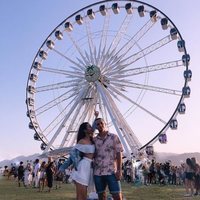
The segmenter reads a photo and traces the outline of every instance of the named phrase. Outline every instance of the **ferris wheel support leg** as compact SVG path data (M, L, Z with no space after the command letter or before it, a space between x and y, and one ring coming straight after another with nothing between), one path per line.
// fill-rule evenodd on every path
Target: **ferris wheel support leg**
M125 141L124 137L123 137L119 128L116 122L115 116L114 115L108 102L107 103L107 99L100 84L100 82L99 84L97 80L96 84L97 82L97 88L99 91L102 97L102 99L107 109L113 123L117 132L121 142L122 142L125 152L126 155L129 155L130 153L130 151L128 147L126 142Z
M80 101L80 100L82 96L85 91L83 89L82 91L79 95L77 99L74 103L74 104L71 108L69 112L68 112L60 126L58 128L56 132L48 144L45 150L44 149L44 153L45 153L50 149L53 144L53 143L61 131L65 125L65 124L72 113L77 106L79 101Z

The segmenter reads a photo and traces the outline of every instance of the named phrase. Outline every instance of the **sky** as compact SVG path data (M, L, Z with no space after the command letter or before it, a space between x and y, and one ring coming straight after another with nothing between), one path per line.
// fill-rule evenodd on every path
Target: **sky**
M33 139L33 131L28 128L29 120L26 115L26 106L25 102L26 92L26 87L29 71L34 58L38 50L51 31L67 17L81 8L98 1L92 0L56 0L33 0L20 0L16 1L10 0L0 0L0 21L1 29L0 46L1 50L0 57L1 62L0 85L1 96L0 101L1 112L0 131L0 161L6 159L10 159L20 155L30 155L36 153L41 153L40 144ZM200 18L199 8L200 4L200 0L183 0L170 0L166 1L160 0L146 0L145 2L159 9L169 17L178 28L186 43L187 52L191 55L191 59L189 68L192 70L193 74L192 80L189 84L191 89L191 97L185 101L187 107L186 114L179 119L179 126L175 133L168 138L168 143L164 145L155 144L155 150L161 152L181 153L190 152L200 152L200 146L199 119L200 107L199 103L200 93L199 87L200 83L199 50L200 42L199 38L200 32L198 25Z

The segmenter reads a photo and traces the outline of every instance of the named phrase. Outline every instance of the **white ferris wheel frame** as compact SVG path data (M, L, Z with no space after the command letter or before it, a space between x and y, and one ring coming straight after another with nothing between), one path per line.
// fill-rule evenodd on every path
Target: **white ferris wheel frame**
M166 134L169 128L176 129L178 124L177 119L177 114L184 114L186 108L184 99L190 96L190 89L188 83L191 79L192 74L189 65L190 57L186 50L185 43L179 31L173 22L163 12L151 5L140 1L132 0L111 0L107 1L101 1L82 8L68 17L55 28L49 35L39 49L33 61L29 74L26 91L27 115L30 119L29 127L35 131L34 138L42 142L41 147L45 152L55 149L67 148L74 145L76 140L77 129L82 122L86 121L93 122L94 118L94 110L98 109L101 115L112 129L119 137L123 145L126 155L136 154L148 147L158 140L159 136ZM130 105L127 111L131 110L131 114L137 109L161 123L162 127L147 141L143 144L135 133L130 123L126 120L125 113L119 102L123 105L123 101ZM177 97L175 105L168 119L164 119L142 104L146 92L160 93ZM176 69L180 69L183 80L176 88L171 88L148 84L147 80L150 73L163 72ZM147 58L171 43L176 43L176 51L181 54L176 60L170 58L162 62L148 63ZM148 44L145 45L145 38L153 29L158 23L163 34L161 38L156 38ZM143 24L138 23L135 32L131 34L132 29L131 24L136 16L142 19ZM123 12L122 21L118 23L117 30L111 21ZM41 119L47 118L54 115L55 106L58 111L46 125L41 123ZM136 99L132 98L131 93L133 89L141 90ZM132 79L139 75L144 75L143 79L140 84ZM66 37L68 39L65 41L66 49L62 43ZM49 98L49 91L53 93L53 97ZM59 80L59 76L66 77ZM143 65L139 62L143 59ZM100 23L102 27L97 28ZM97 17L97 24L94 23ZM79 27L83 27L80 32ZM55 75L54 79L50 76Z

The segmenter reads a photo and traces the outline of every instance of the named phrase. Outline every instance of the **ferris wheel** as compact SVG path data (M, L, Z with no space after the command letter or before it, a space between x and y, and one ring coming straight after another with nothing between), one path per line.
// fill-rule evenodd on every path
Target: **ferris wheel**
M191 91L188 83L193 75L189 67L190 57L186 49L185 43L178 29L169 17L155 7L144 2L133 0L106 0L89 5L79 10L68 17L51 32L39 49L33 61L28 78L26 92L27 115L30 119L29 128L34 130L34 139L40 141L41 149L45 152L56 149L73 146L76 141L77 131L81 123L85 121L92 123L94 119L94 110L99 111L100 115L106 122L110 131L118 135L123 145L125 153L129 155L144 150L150 155L152 151L152 146L155 142L166 143L169 132L178 128L177 114L185 114L186 108L184 100L189 97Z

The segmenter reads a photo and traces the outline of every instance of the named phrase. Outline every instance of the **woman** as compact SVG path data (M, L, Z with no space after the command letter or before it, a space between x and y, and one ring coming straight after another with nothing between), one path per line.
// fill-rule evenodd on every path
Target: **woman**
M25 166L24 177L24 181L25 187L31 187L32 185L33 177L32 173L33 175L33 168L31 164L29 163L28 162L26 168Z
M53 176L55 172L55 169L54 162L50 156L48 159L48 162L46 166L46 176L47 180L48 192L50 192L53 186Z
M186 161L185 176L185 184L186 194L183 196L188 197L193 196L194 192L194 181L195 167L191 159L189 158L187 158ZM190 189L190 193L189 191Z
M40 171L39 186L39 192L42 192L44 189L46 177L46 163L47 162L43 161L40 167L39 171Z
M93 175L92 163L95 150L95 147L93 141L93 129L89 123L85 122L80 125L79 130L77 136L77 143L74 147L73 149L78 150L79 154L81 154L81 158L76 167L76 163L72 163L74 166L75 170L72 172L71 177L74 182L76 186L76 196L77 200L86 200L87 198L87 192L88 186L92 185ZM59 171L63 171L68 166L64 164L59 169ZM71 158L68 159L75 160L77 159Z

